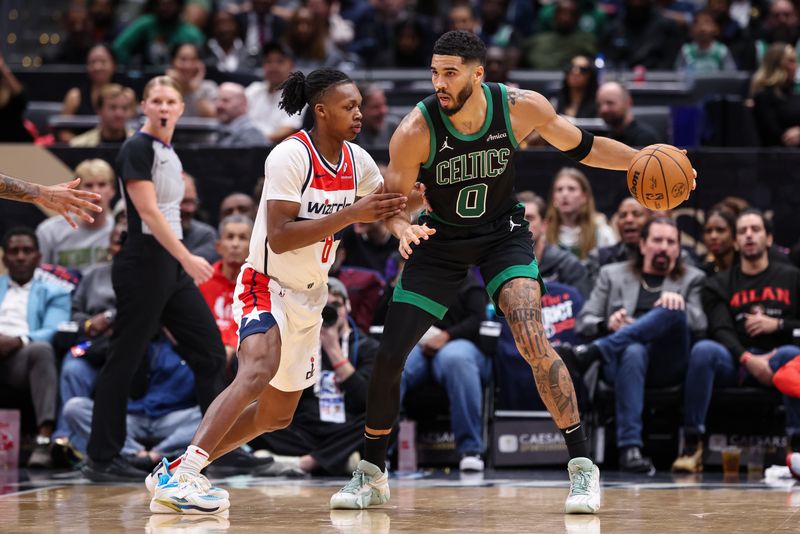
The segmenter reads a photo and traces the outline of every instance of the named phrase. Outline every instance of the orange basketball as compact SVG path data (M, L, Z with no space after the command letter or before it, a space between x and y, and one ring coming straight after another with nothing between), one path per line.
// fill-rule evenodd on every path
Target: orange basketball
M634 158L628 170L627 177L629 191L638 202L647 208L653 210L665 210L675 208L687 199L690 194L694 177L691 163L685 154L680 150L673 146L665 144L654 144L641 149Z

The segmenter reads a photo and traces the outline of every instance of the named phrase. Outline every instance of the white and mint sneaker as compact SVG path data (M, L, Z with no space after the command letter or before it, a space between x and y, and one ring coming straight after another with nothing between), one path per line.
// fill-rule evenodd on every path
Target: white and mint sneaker
M228 510L230 503L228 499L209 495L203 488L203 476L198 474L182 473L167 479L164 474L156 487L150 505L150 511L154 513L181 514L217 514Z
M579 457L570 460L568 464L568 471L570 479L570 491L565 504L565 513L570 514L589 514L597 512L600 507L600 476L599 469L589 458Z
M158 484L162 483L166 484L172 477L174 473L169 468L170 462L164 457L162 460L145 479L145 485L152 497ZM215 486L203 475L198 475L198 481L205 493L217 497L227 499L229 498L229 494L225 489Z
M388 472L382 472L379 467L365 460L361 460L353 474L351 481L331 497L330 504L331 509L360 509L385 504L390 499L390 493L388 481Z

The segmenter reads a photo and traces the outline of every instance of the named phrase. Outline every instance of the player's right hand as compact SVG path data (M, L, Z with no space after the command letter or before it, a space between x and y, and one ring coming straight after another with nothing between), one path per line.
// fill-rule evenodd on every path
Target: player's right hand
M406 228L400 237L399 252L404 259L408 259L413 252L411 244L419 245L422 239L427 240L432 235L436 233L436 229L428 227L426 223L422 225L411 225Z
M354 221L367 223L376 221L386 219L399 214L405 209L407 201L407 197L399 193L372 193L358 200L350 207Z
M182 266L186 272L194 281L198 285L199 285L208 280L213 274L213 269L206 259L195 255L191 255L181 263Z

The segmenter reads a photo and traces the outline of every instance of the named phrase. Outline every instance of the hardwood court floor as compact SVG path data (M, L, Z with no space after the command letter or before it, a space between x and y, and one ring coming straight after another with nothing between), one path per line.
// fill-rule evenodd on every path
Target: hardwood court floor
M244 533L285 532L294 534L317 533L425 533L430 532L477 533L564 533L568 534L665 533L721 533L800 532L800 491L788 487L770 488L760 483L738 483L704 482L677 482L669 478L628 481L610 474L604 486L602 511L597 516L567 516L562 513L566 484L558 473L518 472L512 478L505 471L466 481L453 477L392 481L392 499L384 508L361 511L329 511L328 498L344 481L336 479L268 479L234 478L225 482L231 493L232 507L227 517L151 515L148 508L149 498L142 485L91 485L79 480L43 479L27 485L5 488L19 491L0 496L0 533L100 533L131 532L162 533Z

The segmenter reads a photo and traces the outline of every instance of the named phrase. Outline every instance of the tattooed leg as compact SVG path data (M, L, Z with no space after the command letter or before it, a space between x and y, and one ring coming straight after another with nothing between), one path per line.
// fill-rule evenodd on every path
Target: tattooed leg
M541 289L538 281L527 278L516 278L505 283L500 290L499 304L511 328L518 350L531 367L539 394L559 428L564 429L580 423L580 416L573 384L566 366L551 346L544 332L541 317Z

